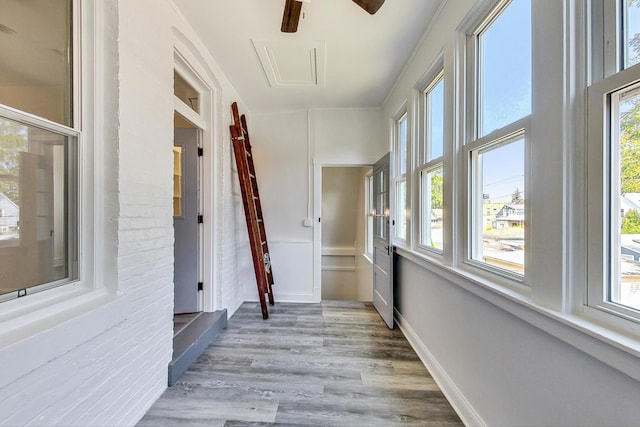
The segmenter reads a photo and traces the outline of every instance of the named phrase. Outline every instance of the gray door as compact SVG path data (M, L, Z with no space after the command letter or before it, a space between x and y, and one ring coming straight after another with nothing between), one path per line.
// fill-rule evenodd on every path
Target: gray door
M374 204L375 202L373 260L373 304L390 329L394 327L393 313L393 254L390 243L389 185L389 164L390 154L387 154L374 165L373 172Z
M174 271L174 313L188 313L198 311L198 215L198 129L192 128L176 128L174 132L174 145L177 149L174 153Z

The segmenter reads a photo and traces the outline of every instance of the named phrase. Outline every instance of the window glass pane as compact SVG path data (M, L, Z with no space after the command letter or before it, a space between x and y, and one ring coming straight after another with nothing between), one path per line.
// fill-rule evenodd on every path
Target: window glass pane
M514 0L496 19L493 23L478 36L479 53L478 58L479 82L478 99L478 135L483 136L530 114L531 110L531 6L530 0Z
M442 166L430 171L424 171L421 173L422 205L421 214L422 212L421 233L421 245L441 250L443 249L443 234L442 230L443 218L443 207L442 203L443 191L443 185Z
M517 273L524 273L525 244L524 237L525 215L524 168L524 137L493 146L478 152L474 176L479 182L474 183L474 199L475 211L473 237L473 259Z
M183 167L182 146L174 146L173 149L173 217L182 217L183 213Z
M640 62L640 3L636 0L624 0L623 15L623 27L624 69Z
M174 95L177 97L188 106L196 113L200 113L199 102L199 92L195 89L178 73L174 70Z
M442 79L426 94L427 110L427 118L426 122L427 126L427 161L439 158L443 156L444 134L444 80Z
M366 181L367 197L367 204L366 208L367 216L366 249L366 253L370 255L373 251L373 231L374 223L375 207L374 205L373 176L368 176Z
M398 123L398 170L397 175L403 175L406 173L407 165L407 119L405 115Z
M76 243L69 238L73 232L70 223L73 213L70 194L75 192L72 175L76 171L71 160L75 154L75 141L70 137L0 117L0 207L4 214L0 220L0 295L46 283L74 277L70 263L70 254Z
M612 276L608 292L609 296L609 301L640 310L640 93L635 89L622 95L619 104L614 106L613 111L617 112L618 134L617 143L613 144L612 159L617 159L616 164L612 169L613 175L612 202L612 249L611 260L618 260L612 263ZM614 95L613 100L620 99Z
M379 171L375 180L374 178L375 187L374 191L375 193L375 215L374 219L375 227L375 234L376 238L383 240L387 238L385 222L385 198L387 197L386 178L384 171Z
M397 212L397 219L396 236L401 239L406 239L406 184L406 180L399 180L396 184Z
M22 0L2 0L0 16L0 80L0 103L72 127L71 44L71 0L26 1Z

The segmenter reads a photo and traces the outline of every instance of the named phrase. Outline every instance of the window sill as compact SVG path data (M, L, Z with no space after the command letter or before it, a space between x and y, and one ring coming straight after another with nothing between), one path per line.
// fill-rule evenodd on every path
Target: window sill
M121 310L113 305L123 301L104 289L91 289L77 284L65 286L3 303L3 312L0 318L0 363L4 373L0 382L0 387L4 386L39 367L79 346L116 325L122 320L113 314L114 310Z
M640 358L640 341L637 336L631 333L615 329L586 313L574 314L558 312L538 305L533 302L529 293L497 284L463 270L446 266L429 259L422 254L400 247L396 247L398 255L468 291L537 328L549 334L633 378L640 381L640 371L638 365Z

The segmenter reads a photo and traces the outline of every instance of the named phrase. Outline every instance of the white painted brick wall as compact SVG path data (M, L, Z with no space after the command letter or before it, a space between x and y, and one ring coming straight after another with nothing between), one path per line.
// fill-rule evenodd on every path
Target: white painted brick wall
M172 351L173 280L172 167L173 123L173 26L194 37L170 0L103 0L114 18L106 17L107 40L117 44L117 63L109 66L109 70L119 69L117 77L107 75L106 99L117 100L117 108L98 105L96 110L104 116L105 126L117 128L115 141L107 140L107 151L113 150L115 163L106 170L108 188L113 188L113 194L104 195L104 203L109 209L105 221L116 226L113 234L107 233L106 254L117 253L114 271L105 272L105 277L113 277L117 283L106 283L107 288L114 291L106 308L86 314L82 320L55 325L36 339L30 336L29 346L0 346L0 360L24 360L28 364L33 358L19 352L26 347L45 356L37 366L23 368L25 373L9 381L0 381L0 425L134 425L166 387L168 366ZM217 82L215 121L219 129L215 138L214 170L219 198L214 201L215 209L217 255L215 272L217 283L218 308L227 308L232 314L243 301L244 287L255 286L246 230L229 137L230 104L238 98L208 53L201 52ZM81 339L71 348L57 352L37 345L60 333L74 335L98 323L105 326L100 331Z
M223 185L223 203L221 208L223 224L219 229L219 237L221 245L219 265L221 265L222 283L220 296L223 306L228 308L230 315L234 313L243 301L248 289L254 289L257 300L257 290L248 235L242 202L242 198L228 127L225 130L225 137L220 150L220 156L223 160L221 181ZM230 101L224 104L227 110L225 116L226 123L231 124ZM245 113L240 106L240 114Z

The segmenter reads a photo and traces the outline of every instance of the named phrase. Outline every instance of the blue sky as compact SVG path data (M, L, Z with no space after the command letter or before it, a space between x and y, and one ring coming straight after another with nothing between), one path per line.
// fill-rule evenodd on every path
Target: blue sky
M531 0L514 0L481 36L481 57L482 71L480 104L481 114L479 134L484 135L531 114ZM524 140L520 140L483 153L483 194L489 194L490 202L510 202L516 187L526 198L524 183Z

